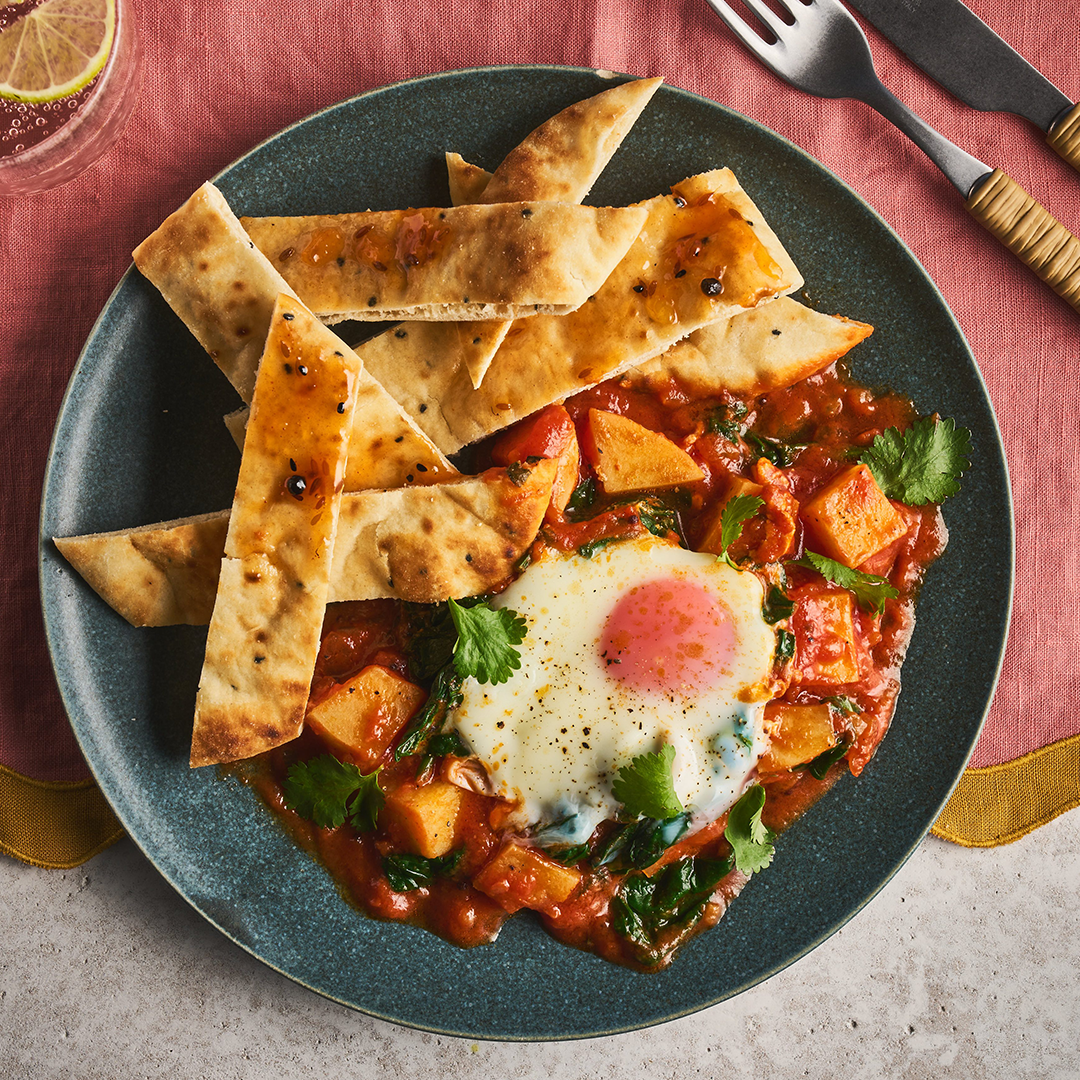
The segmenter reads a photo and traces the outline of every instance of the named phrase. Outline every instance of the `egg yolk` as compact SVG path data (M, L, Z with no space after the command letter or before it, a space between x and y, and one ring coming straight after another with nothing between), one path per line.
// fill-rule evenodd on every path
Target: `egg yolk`
M669 577L637 585L619 600L609 615L600 638L600 662L607 675L630 689L660 694L684 696L713 687L728 674L735 649L735 633L732 616L725 604L713 593L698 583Z

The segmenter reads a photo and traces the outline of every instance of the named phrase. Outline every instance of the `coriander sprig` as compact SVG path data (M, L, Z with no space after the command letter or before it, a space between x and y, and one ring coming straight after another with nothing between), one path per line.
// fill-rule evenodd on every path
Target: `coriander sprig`
M385 798L377 780L380 769L364 776L356 765L341 761L332 755L327 754L291 765L283 787L286 807L324 828L337 828L347 819L360 831L372 831Z
M862 608L875 614L881 614L884 609L885 600L899 596L898 590L883 577L866 573L852 569L841 563L811 551L807 550L797 564L807 567L820 573L829 581L851 591Z
M641 816L662 820L671 818L684 812L684 808L675 790L672 768L675 756L675 746L666 743L659 752L643 754L632 759L630 764L619 769L617 776L612 780L612 793L622 804L626 813L633 817Z
M905 433L894 427L875 437L871 446L858 456L858 461L869 466L878 484L887 497L912 506L940 502L960 490L959 478L970 465L970 431L965 428L957 428L953 420L928 417L916 421Z

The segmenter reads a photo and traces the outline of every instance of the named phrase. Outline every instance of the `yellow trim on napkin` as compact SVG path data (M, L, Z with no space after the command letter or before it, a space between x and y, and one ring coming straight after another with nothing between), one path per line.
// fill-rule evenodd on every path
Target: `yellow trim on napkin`
M1005 763L966 771L931 831L935 836L969 847L989 847L1013 842L1064 812L1080 805L1080 737L1080 733Z
M33 780L0 764L0 851L33 865L53 869L68 869L81 864L123 836L124 830L93 780L70 782L52 782Z

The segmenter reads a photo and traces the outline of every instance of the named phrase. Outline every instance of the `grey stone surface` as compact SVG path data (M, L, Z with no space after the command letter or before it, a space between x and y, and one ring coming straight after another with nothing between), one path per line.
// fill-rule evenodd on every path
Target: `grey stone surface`
M416 1076L578 1078L810 1077L1073 1080L1080 1075L1080 813L1072 811L1012 846L968 851L929 837L876 899L822 946L763 985L703 1012L653 1029L584 1042L529 1045L452 1040L375 1021L307 992L246 954L203 922L126 840L73 872L43 871L0 857L0 1077L16 1080L184 1077L223 1080Z

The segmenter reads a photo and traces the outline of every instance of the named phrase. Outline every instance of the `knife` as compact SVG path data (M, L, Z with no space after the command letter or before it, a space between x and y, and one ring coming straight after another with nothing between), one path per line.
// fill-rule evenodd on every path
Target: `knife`
M923 71L969 106L984 111L1008 111L1026 118L1047 133L1047 143L1065 160L1080 172L1080 109L959 0L846 0Z

